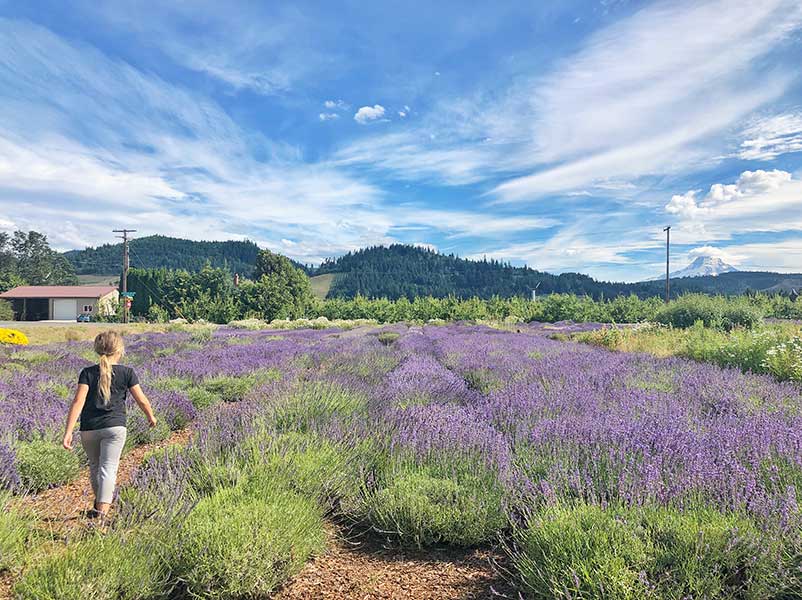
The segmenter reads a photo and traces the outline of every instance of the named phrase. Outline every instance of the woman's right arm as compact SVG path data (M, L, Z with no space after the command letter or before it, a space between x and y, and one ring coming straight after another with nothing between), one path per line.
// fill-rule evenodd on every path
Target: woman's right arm
M132 396L140 408L146 416L151 427L155 427L157 423L156 417L153 412L152 407L147 397L139 384L137 384L129 388Z
M79 383L68 413L65 433L62 444L65 449L72 450L73 446L73 432L78 419L85 403L89 389L87 384Z

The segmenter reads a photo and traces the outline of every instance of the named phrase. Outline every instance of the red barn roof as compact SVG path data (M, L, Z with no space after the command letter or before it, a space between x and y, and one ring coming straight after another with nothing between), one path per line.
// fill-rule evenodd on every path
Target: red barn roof
M95 286L20 286L12 289L4 293L0 294L0 298L8 299L39 298L99 298L108 294L116 290L116 286Z

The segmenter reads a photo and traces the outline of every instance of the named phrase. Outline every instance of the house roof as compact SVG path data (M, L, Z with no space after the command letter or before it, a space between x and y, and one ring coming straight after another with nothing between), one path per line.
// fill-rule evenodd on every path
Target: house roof
M108 294L116 290L116 286L101 286L95 285L93 286L20 286L12 289L4 293L0 294L0 298L9 299L38 298L99 298Z

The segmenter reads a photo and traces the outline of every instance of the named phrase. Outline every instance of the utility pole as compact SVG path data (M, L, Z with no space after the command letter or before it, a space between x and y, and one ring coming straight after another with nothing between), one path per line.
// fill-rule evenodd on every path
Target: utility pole
M123 260L122 269L121 288L120 292L123 297L123 322L128 324L129 318L129 310L127 298L127 280L129 268L129 259L128 234L136 232L137 230L120 229L122 230L113 230L114 233L122 233L122 235L117 237L123 239Z
M667 304L670 300L670 271L669 267L670 237L670 232L671 226L666 226L663 230L666 234L666 271L665 294L665 301Z

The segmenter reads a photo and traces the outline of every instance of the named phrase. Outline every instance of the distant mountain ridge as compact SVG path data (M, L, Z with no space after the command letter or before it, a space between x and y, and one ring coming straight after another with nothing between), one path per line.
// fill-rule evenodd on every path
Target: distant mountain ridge
M144 268L154 268L181 269L193 272L198 271L208 262L214 267L226 268L230 271L248 277L252 274L257 256L260 250L257 244L249 240L209 241L196 241L159 235L130 239L130 266ZM65 252L64 255L74 266L78 275L118 275L121 269L122 243L116 243ZM305 266L293 261L297 267L307 270Z
M663 279L633 283L599 281L580 273L563 273L558 275L494 260L470 260L411 245L396 244L366 248L326 261L315 269L293 262L311 276L327 275L323 293L330 298L351 298L358 294L368 297L407 298L412 299L419 296L481 298L519 296L530 297L536 287L537 294L568 293L603 298L633 294L642 298L660 296L664 293ZM199 242L163 236L150 236L131 240L131 264L136 267L199 270L207 263L250 277L260 247L249 241ZM689 292L716 294L741 294L751 291L784 292L802 288L802 274L793 274L724 270L729 264L703 261L690 264L702 270L699 275L676 277L677 273L690 272L685 269L672 274L671 296ZM99 247L67 252L65 256L74 264L79 275L115 275L119 273L122 250L121 244L108 244ZM710 266L710 274L701 274Z
M452 295L458 297L529 296L537 285L537 295L553 293L571 293L601 298L633 294L643 298L664 295L664 280L629 283L599 281L581 273L564 273L556 275L526 267L519 267L493 260L472 261L452 255L445 255L416 246L394 245L366 248L325 262L314 272L335 274L327 296L349 298L359 294L369 297L408 298L431 295L437 297ZM729 271L714 275L672 278L671 290L672 296L688 292L715 294L742 294L752 291L785 291L802 288L802 274Z

